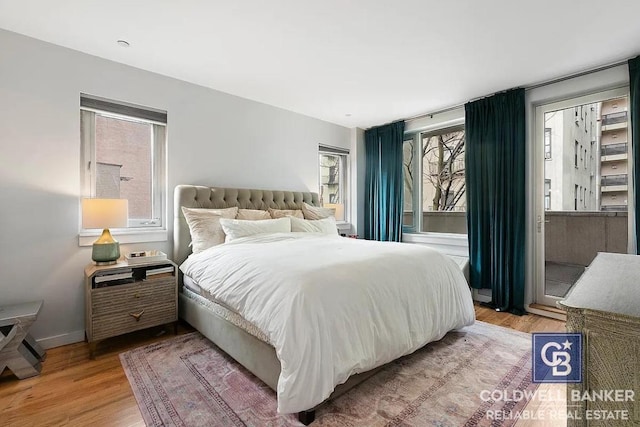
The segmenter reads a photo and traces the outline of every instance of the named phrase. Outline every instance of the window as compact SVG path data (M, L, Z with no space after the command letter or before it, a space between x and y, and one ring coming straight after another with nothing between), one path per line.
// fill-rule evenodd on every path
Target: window
M551 155L551 148L552 129L550 128L545 128L544 133L544 152L545 160L549 160L552 158Z
M544 200L545 210L550 210L551 208L551 180L549 179L545 179L544 190Z
M466 221L465 168L465 131L463 126L458 126L406 135L404 145L404 178L405 212L403 224L407 229L418 230L425 232L438 232L466 234ZM414 215L414 210L419 210L420 215Z
M577 168L578 168L578 141L575 141L574 152L574 167Z
M323 206L335 208L336 212L335 216L337 221L344 221L348 222L348 177L349 151L345 149L320 145L319 148L319 190L320 200Z
M166 194L166 113L89 97L82 95L81 100L82 188L84 197L109 198L124 198L129 200L129 230L152 231L166 228L164 215Z

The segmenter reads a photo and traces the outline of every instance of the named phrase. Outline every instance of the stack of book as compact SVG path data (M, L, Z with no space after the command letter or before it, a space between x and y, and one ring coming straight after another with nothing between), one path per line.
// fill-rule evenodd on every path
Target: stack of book
M96 288L133 283L135 280L133 276L133 269L123 269L121 270L106 271L104 272L96 274L93 280L93 287Z
M174 271L174 267L170 265L168 266L163 266L155 268L150 268L146 270L146 278L148 279L152 277L154 278L166 276L173 276Z

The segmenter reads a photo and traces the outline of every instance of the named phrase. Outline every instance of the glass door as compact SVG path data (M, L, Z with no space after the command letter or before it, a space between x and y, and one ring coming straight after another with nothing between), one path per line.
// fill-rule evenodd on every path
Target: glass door
M537 145L536 178L537 185L536 216L536 303L556 307L556 303L565 297L598 252L610 252L627 253L630 152L630 140L627 89L623 88L540 106L536 108L535 136Z

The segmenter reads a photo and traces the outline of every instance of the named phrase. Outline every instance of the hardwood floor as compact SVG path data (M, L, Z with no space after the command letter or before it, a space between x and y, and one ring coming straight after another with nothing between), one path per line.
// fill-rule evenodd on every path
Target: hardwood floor
M141 426L145 425L119 360L119 353L139 346L173 337L162 328L153 328L105 341L99 344L96 360L89 359L89 346L85 343L78 343L48 350L41 375L33 378L18 380L7 370L0 376L0 425L7 427L48 426ZM506 313L499 313L484 307L476 306L476 315L478 320L526 332L564 331L564 322L535 315L517 316ZM180 324L178 334L193 331L187 324Z

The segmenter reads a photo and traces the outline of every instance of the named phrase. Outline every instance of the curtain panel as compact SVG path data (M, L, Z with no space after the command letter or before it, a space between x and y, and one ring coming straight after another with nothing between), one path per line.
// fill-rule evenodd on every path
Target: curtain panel
M632 139L631 143L633 160L633 174L632 178L633 188L633 201L635 209L635 231L636 253L640 255L640 206L637 204L640 199L640 104L640 56L628 60L630 87L630 109Z
M403 194L403 152L402 148L404 133L404 120L390 124L370 129L365 132L365 154L366 160L365 183L365 239L385 241L400 241L402 236Z
M492 289L492 304L498 311L510 311L515 314L524 314L525 262L525 98L524 89L516 89L465 104L466 149L465 160L466 164L467 216L470 259L470 285L476 289L487 288Z

